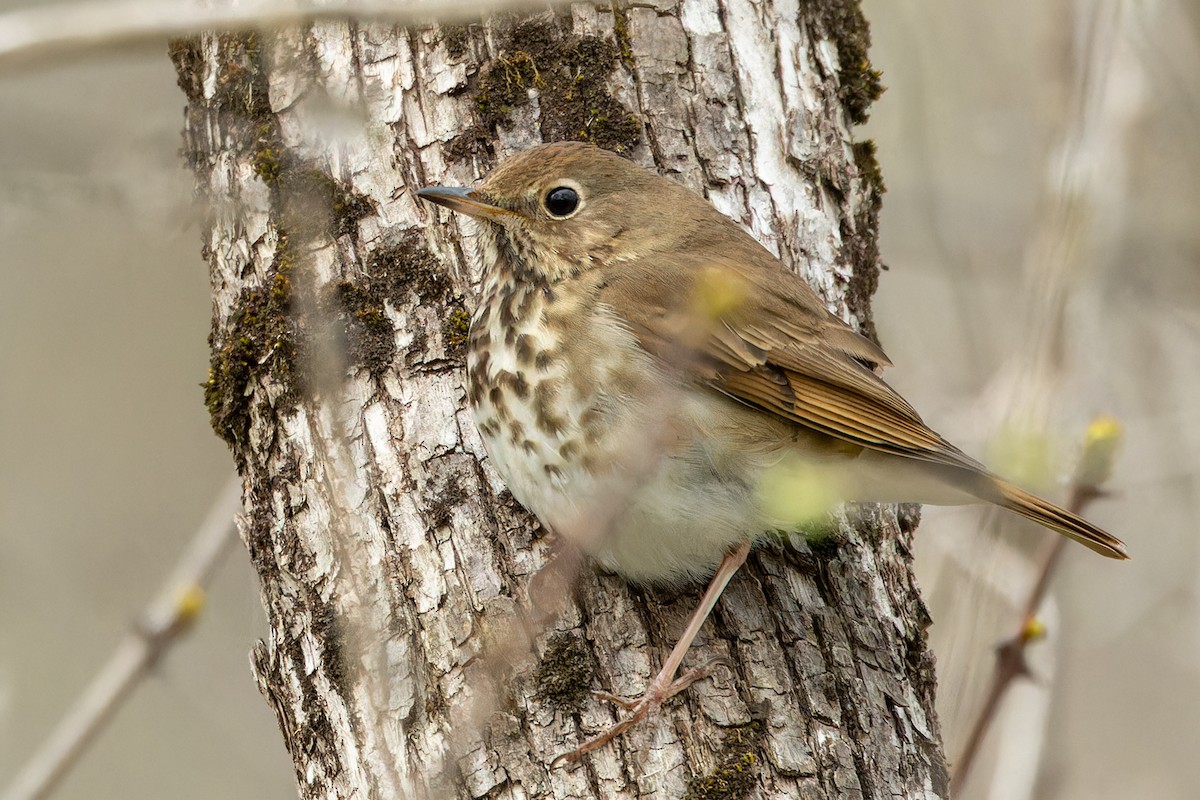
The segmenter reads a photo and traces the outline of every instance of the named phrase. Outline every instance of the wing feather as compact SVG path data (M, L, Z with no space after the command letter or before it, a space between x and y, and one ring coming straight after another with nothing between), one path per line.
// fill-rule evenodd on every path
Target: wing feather
M643 348L670 369L682 371L689 379L735 400L843 443L842 448L860 448L916 460L948 482L985 501L996 503L1058 531L1109 557L1127 558L1121 542L1085 520L1001 480L927 427L915 410L877 375L875 370L891 364L881 348L832 315L803 280L782 269L776 258L729 220L714 212L708 224L681 243L675 240L669 255L642 252L606 266L596 298L624 320ZM658 269L655 261L669 256L671 269Z
M883 350L828 311L802 279L781 269L768 252L748 250L749 260L721 261L710 256L698 257L673 276L674 286L642 260L611 270L598 299L621 310L644 349L667 361L680 361L677 344L684 332L703 327L702 335L692 337L697 350L684 366L696 380L725 395L789 421L864 448L975 471L983 468L925 425L913 407L881 379L871 367L891 364ZM733 287L736 301L716 319L704 319L693 302L698 283L715 270Z

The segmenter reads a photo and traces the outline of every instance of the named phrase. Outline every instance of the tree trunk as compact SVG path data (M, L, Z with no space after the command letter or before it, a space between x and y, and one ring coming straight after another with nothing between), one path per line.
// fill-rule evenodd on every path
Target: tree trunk
M879 88L866 60L867 28L854 0L794 4L657 0L639 7L572 5L569 11L413 30L357 22L323 23L283 32L203 35L171 45L188 101L185 150L208 208L205 243L214 293L211 373L204 390L214 427L229 443L244 483L243 538L260 576L272 633L252 652L255 677L278 718L304 797L744 797L945 797L946 772L933 705L933 667L924 632L928 619L911 577L910 521L890 507L854 507L824 530L759 548L728 589L686 663L727 660L652 718L574 766L550 767L553 758L616 722L621 710L592 698L590 688L637 696L665 657L699 594L631 587L616 577L585 570L544 625L528 609L532 580L556 549L490 468L465 404L462 352L476 278L471 223L445 221L413 195L426 184L469 185L504 156L542 140L586 139L655 167L701 192L804 275L841 312L870 333L869 301L878 273L876 215L882 187L869 143L853 145L849 132Z

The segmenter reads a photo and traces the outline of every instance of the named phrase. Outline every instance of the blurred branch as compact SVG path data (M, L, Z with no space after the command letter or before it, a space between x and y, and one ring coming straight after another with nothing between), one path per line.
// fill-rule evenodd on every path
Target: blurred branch
M1187 102L1181 104L1200 122L1200 33L1185 3L1180 0L1167 0L1159 5L1160 12L1157 18L1135 17L1131 32L1140 59L1152 75L1155 84L1169 86Z
M158 597L150 604L100 672L2 796L2 800L33 800L47 796L70 770L130 693L150 672L165 653L191 626L204 608L204 591L235 538L234 516L240 508L241 486L235 477L224 487Z
M1031 675L1025 655L1029 643L1045 637L1045 627L1037 616L1047 593L1063 551L1070 541L1065 537L1059 536L1048 542L1039 560L1040 566L1024 607L1019 626L1014 636L999 645L996 650L997 663L991 689L967 740L963 753L955 763L951 783L951 797L960 796L980 747L995 720L1002 700L1009 688L1017 679ZM1093 421L1088 429L1083 455L1072 483L1071 495L1067 508L1074 513L1082 514L1091 501L1105 495L1101 488L1110 475L1122 434L1121 424L1110 418L1102 417Z
M98 49L110 49L133 44L163 42L168 38L210 30L234 30L282 26L321 19L370 18L403 26L435 20L442 23L464 22L488 14L519 10L541 4L528 0L374 0L341 0L322 5L286 0L265 0L241 5L206 8L197 3L156 0L119 0L110 2L86 2L70 5L52 5L0 14L0 71L39 62L58 64L66 57L76 57Z
M1156 12L1149 6L1126 0L1103 0L1073 4L1063 34L1070 37L1070 90L1064 108L1064 127L1045 171L1045 190L1025 258L1030 283L1025 305L1029 310L1022 341L984 395L994 417L1003 420L998 441L1009 458L997 470L1038 484L1059 471L1052 462L1063 399L1070 398L1075 407L1091 393L1070 393L1063 387L1088 345L1100 340L1083 325L1110 326L1112 320L1099 314L1080 315L1080 298L1094 288L1102 265L1120 251L1117 243L1127 221L1133 163L1131 142L1144 116L1147 89L1142 65L1130 45L1130 29ZM1028 557L1029 594L1004 608L1000 632L967 621L954 644L963 659L976 658L981 650L1001 639L994 678L980 693L965 685L975 674L964 668L960 682L940 685L942 702L970 709L957 721L965 736L951 745L955 758L951 792L961 796L973 770L980 798L990 791L1013 797L1032 796L1040 758L1047 748L1044 729L1015 731L993 760L981 758L985 740L999 741L1001 702L1011 709L1022 699L1007 690L1028 671L1026 648L1044 628L1035 616L1057 571L1062 546L1056 543ZM1078 512L1094 499L1100 480L1081 466L1071 483L1069 508ZM1049 713L1049 692L1030 693L1024 715ZM1089 381L1111 382L1115 375L1092 371ZM1009 630L1010 613L1021 617L1015 636ZM977 561L991 568L991 558Z

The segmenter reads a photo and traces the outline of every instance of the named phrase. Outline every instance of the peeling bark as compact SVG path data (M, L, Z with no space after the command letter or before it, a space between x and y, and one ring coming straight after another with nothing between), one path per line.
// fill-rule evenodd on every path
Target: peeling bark
M869 143L854 145L849 130L879 89L865 59L866 25L852 0L803 3L732 0L658 1L620 8L575 4L562 14L496 19L460 27L399 30L380 24L324 22L276 33L210 34L173 43L172 53L188 103L184 148L209 212L204 239L214 293L211 372L205 393L215 429L229 443L245 485L242 537L260 577L272 634L252 652L255 679L276 712L304 797L817 797L945 797L946 772L933 705L933 668L924 633L928 620L911 575L911 525L891 507L854 508L819 535L795 535L756 551L727 591L687 662L728 661L650 720L573 767L549 769L551 759L616 721L618 712L580 689L639 695L684 624L700 589L671 592L641 588L586 570L549 625L536 626L524 612L532 579L555 547L508 494L487 461L466 409L461 352L476 279L471 227L417 202L413 190L432 183L468 185L505 155L545 139L587 137L700 190L810 281L835 309L869 332L869 299L879 269L875 217L882 188Z

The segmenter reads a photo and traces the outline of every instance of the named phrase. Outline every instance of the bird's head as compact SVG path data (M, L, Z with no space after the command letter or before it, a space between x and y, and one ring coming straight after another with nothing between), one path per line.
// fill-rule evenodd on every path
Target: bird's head
M420 197L481 221L486 262L489 246L522 262L517 268L529 271L535 278L549 282L598 266L676 249L690 235L706 224L728 224L727 220L696 194L615 154L585 143L565 142L537 146L512 157L499 166L475 189L430 187L419 190Z

